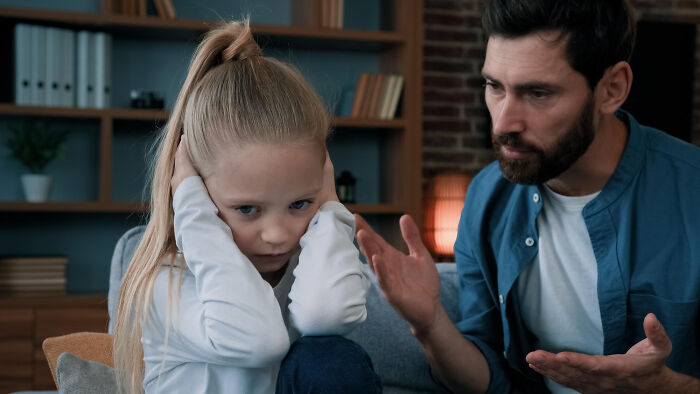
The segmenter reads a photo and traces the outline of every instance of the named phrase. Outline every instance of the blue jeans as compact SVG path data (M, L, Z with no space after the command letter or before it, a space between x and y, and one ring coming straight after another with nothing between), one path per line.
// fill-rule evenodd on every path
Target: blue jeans
M356 343L340 336L320 336L316 337L301 337L292 344L288 353L281 364L276 387L276 394L322 394L326 393L341 394L351 394L360 393L364 394L381 393L382 389L380 378L374 371L371 360L362 347Z

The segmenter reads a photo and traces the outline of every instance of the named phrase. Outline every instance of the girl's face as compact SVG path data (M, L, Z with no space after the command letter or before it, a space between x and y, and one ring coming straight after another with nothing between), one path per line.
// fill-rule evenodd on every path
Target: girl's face
M231 229L234 240L239 248L250 260L265 280L275 285L283 275L286 264L292 255L300 249L299 240L306 230L310 221L323 201L318 201L323 187L323 152L318 144L294 142L282 145L259 143L252 144L220 153L213 172L205 181L210 197L219 210L219 215Z

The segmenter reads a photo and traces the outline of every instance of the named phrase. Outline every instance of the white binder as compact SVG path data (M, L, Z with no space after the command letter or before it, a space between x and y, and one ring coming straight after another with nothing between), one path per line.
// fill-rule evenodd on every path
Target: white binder
M95 59L94 66L95 82L94 86L95 90L95 106L98 108L106 108L110 107L111 101L111 40L111 36L103 32L97 32L94 37Z
M86 31L80 31L77 33L76 80L76 99L77 107L84 108L89 108L94 107L94 37L93 33Z
M46 40L47 32L45 27L39 26L31 26L31 51L30 55L31 67L31 96L30 105L41 106L46 105Z
M62 85L61 81L63 74L63 69L64 65L63 58L64 55L62 37L62 29L51 27L46 27L46 59L44 66L46 70L45 103L46 106L59 106L61 102Z
M62 30L62 47L64 52L63 61L63 75L61 79L62 86L61 93L61 106L71 107L75 106L75 45L75 32L71 30Z
M16 24L14 30L15 81L14 95L15 97L14 103L18 105L31 105L31 71L30 67L31 63L30 55L31 41L31 26L24 24Z

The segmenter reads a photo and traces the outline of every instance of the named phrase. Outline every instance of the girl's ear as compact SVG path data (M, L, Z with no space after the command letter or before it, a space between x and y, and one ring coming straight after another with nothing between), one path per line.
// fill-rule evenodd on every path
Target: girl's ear
M632 85L633 75L630 65L625 61L621 61L607 69L603 76L596 87L595 92L599 107L600 112L604 114L612 114L619 109L628 97Z

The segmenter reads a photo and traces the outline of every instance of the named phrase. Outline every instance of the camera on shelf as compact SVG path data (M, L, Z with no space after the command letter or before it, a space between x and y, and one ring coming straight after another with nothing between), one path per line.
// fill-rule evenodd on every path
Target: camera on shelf
M162 95L156 92L148 91L132 90L130 93L130 100L132 108L144 109L164 109L164 99Z

